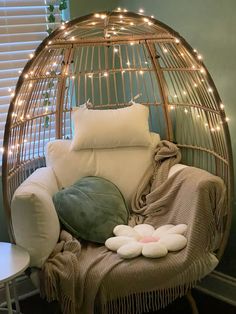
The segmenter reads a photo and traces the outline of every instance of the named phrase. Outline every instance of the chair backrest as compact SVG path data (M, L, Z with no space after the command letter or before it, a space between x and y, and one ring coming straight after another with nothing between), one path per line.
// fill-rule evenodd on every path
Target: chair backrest
M125 199L129 207L133 195L141 181L147 169L152 166L153 162L154 149L160 140L160 136L158 134L152 133L152 141L149 147L122 147L107 149L89 149L76 151L70 150L71 140L58 140L48 143L46 153L46 165L52 167L57 178L59 188L70 186L72 184L76 181L85 176L99 176L111 181L113 183L119 188Z

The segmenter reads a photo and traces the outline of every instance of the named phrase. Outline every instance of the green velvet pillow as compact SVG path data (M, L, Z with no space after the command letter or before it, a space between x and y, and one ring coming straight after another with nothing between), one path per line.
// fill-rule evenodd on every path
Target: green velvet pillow
M74 236L90 241L100 243L104 243L106 239L112 236L114 227L120 224L127 224L129 215L124 198L118 188L111 182L103 178L90 176L82 178L71 186L56 193L53 197L53 201L62 225Z

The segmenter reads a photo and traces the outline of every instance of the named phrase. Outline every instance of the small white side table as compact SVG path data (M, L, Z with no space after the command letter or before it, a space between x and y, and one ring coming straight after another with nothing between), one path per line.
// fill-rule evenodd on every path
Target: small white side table
M20 247L16 245L10 243L0 242L0 284L4 284L5 288L7 305L8 311L9 314L13 313L11 302L11 298L10 294L9 283L25 271L28 266L30 261L30 257L27 251ZM13 283L14 294L16 305L16 313L20 313L19 304L15 288ZM6 309L0 309L0 311L7 311Z

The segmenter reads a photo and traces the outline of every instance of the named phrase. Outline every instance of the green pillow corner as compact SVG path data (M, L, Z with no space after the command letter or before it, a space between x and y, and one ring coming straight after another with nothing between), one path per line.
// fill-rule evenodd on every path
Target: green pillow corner
M129 213L125 200L118 187L111 182L103 178L94 176L89 176L79 180L69 187L61 190L53 195L53 201L61 223L74 237L102 244L104 244L107 238L113 236L113 230L116 225L128 223Z

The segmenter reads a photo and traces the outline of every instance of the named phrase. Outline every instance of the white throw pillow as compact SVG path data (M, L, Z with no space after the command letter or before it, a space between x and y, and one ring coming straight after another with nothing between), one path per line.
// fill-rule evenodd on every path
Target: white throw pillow
M125 108L102 110L97 110L89 109L84 106L73 109L72 117L74 126L74 137L71 144L71 150L76 150L94 148L111 148L118 147L141 146L148 146L151 140L150 136L148 120L149 114L149 107L139 104L134 104Z
M38 169L22 183L17 189L14 194L11 205L12 211L12 221L15 239L17 244L25 248L30 253L30 266L41 267L48 257L54 248L58 240L60 231L60 226L58 218L52 199L52 195L58 191L58 188L55 176L52 168L48 167Z
M160 142L160 136L155 133L151 133L151 144L147 147L120 147L108 149L93 149L74 151L70 151L71 140L58 140L48 143L46 151L46 164L53 168L57 178L59 187L67 187L71 185L81 178L87 176L96 176L105 178L115 184L120 189L129 207L132 198L145 173L149 167L153 165L153 158L157 144Z

